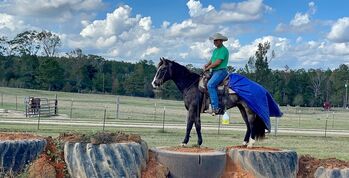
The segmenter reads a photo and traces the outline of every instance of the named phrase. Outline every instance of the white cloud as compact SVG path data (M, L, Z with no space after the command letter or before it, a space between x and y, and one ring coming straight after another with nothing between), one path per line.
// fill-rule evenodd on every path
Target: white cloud
M314 15L316 11L316 7L314 2L313 1L308 3L309 9L308 13L313 15L313 13Z
M298 26L305 25L309 23L310 23L309 15L308 14L296 13L295 18L290 21L290 25L298 27Z
M196 17L204 15L207 13L211 12L210 11L214 10L214 7L211 5L210 5L206 8L202 8L202 3L201 5L200 1L193 0L189 0L187 4L187 6L189 9L189 13L191 17Z
M210 25L194 23L191 19L187 20L182 21L184 22L179 23L175 23L171 25L168 29L165 29L166 33L169 37L183 37L196 39L194 38L200 38L204 36L208 36L210 33L216 29L218 28L213 25Z
M242 46L241 47L237 52L232 55L232 60L240 61L244 61L247 63L248 58L252 56L254 56L254 54L257 49L257 45L260 43L270 42L270 50L268 51L268 55L271 56L270 54L272 50L274 50L276 55L275 57L281 59L287 52L290 47L289 40L285 38L276 37L272 36L265 36L257 39L250 44Z
M332 26L331 30L327 36L327 38L335 42L339 42L340 43L345 42L349 42L349 17L344 17L339 19L338 19L336 23Z
M104 6L102 0L49 0L51 1L43 0L12 0L10 1L6 1L2 2L4 6L3 11L10 14L22 17L26 17L28 16L32 17L49 18L58 20L63 22L75 17L77 12L90 12L99 9Z
M23 27L24 26L24 22L20 20L19 21L13 16L7 14L1 13L0 14L0 30L10 30L11 32L15 31L19 28Z
M145 53L142 54L142 58L146 57L150 55L153 55L159 53L160 49L156 47L150 47L152 48L147 48L145 52Z
M188 0L187 6L189 9L189 13L192 19L196 22L211 24L217 24L229 22L241 22L252 21L260 19L264 13L271 10L271 8L263 4L263 0L249 0L237 3L226 3L222 4L222 9L218 11L210 4L207 8L203 8L200 1L192 0Z
M289 23L289 24L280 23L276 26L275 31L278 32L291 32L300 33L307 32L311 32L314 27L312 27L316 24L312 22L311 17L311 16L315 14L316 10L316 7L314 2L309 2L308 5L309 10L305 13L297 12L294 16L294 17Z

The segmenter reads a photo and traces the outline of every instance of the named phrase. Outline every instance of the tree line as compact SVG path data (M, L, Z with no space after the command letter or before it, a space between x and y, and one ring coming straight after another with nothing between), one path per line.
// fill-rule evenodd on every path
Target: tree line
M67 52L65 56L57 57L57 49L61 46L61 42L58 36L48 31L26 31L17 35L12 39L0 36L0 86L58 91L88 93L107 93L117 95L124 95L146 97L160 97L164 99L182 99L181 93L177 89L173 82L167 82L163 87L160 93L153 90L151 83L156 71L156 67L153 61L149 60L140 60L136 63L120 61L105 60L103 57L91 54L84 54L81 49L77 49ZM265 87L273 96L276 101L281 105L306 106L322 106L325 101L330 102L336 106L342 106L346 104L346 90L345 85L349 78L349 70L348 65L343 64L334 69L291 69L287 66L281 70L274 70L270 69L269 65L274 55L273 50L270 57L267 52L270 50L270 43L266 42L258 44L258 48L254 56L249 57L248 63L242 68L237 69L231 66L227 67L229 71L239 73L248 77ZM195 72L200 73L203 69L194 67L189 63L186 67Z

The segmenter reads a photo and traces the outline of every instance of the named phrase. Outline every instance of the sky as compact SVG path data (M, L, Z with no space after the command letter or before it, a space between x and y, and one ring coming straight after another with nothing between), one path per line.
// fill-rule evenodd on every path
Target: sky
M254 55L258 43L270 42L269 58L271 58L271 50L274 50L275 55L269 63L270 68L283 70L287 66L292 69L309 68L335 69L341 64L349 64L349 13L347 9L349 1L344 0L228 0L90 0L0 0L0 36L12 38L17 34L27 30L48 30L58 35L63 43L60 49L61 55L76 48L82 49L83 53L99 55L108 60L135 62L142 60L153 60L156 64L161 56L178 62L183 65L192 64L197 67L201 67L210 59L214 46L208 37L218 32L228 37L228 41L223 43L230 51L229 65L238 68L244 67L250 57Z

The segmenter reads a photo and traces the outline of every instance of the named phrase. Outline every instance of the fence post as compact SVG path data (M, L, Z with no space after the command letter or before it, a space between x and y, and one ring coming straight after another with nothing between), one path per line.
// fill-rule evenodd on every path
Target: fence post
M54 111L54 115L58 115L58 102L57 93L55 96L55 102L54 106L55 104L54 108L55 110Z
M106 105L104 111L103 124L103 132L105 130L105 126L106 114Z
M165 127L164 129L165 123L165 117L166 107L164 105L163 114L163 132L165 132Z
M325 139L327 135L327 122L328 120L326 118L325 131Z
M332 128L334 128L334 116L335 112L333 110L332 116L333 114L332 121Z
M41 112L39 108L39 114L37 126L37 130L39 130L40 120L41 116Z
M275 126L274 135L277 136L278 125L278 121L279 121L278 117L275 117Z
M70 115L70 119L72 123L72 119L73 105L73 99L72 97L71 102Z
M1 93L1 105L3 108L3 93Z
M220 135L220 127L221 119L221 115L218 115L218 135Z
M301 110L298 110L299 121L298 119L299 122L298 123L300 129L300 123L301 117L300 112L301 114Z
M17 101L18 101L17 96L16 94L16 112L18 110L18 106Z
M28 116L28 102L26 97L24 103L25 101L25 109L26 119Z
M120 118L119 117L119 103L120 105L119 95L116 100L116 119Z
M155 100L154 109L154 122L156 119L156 112L157 104Z

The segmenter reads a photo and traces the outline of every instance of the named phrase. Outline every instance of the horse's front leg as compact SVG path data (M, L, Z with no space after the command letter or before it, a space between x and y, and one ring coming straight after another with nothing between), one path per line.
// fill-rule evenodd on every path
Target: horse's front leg
M190 133L194 123L194 120L190 119L190 112L188 112L187 122L186 131L185 137L182 143L182 146L185 146L189 141L190 137Z
M194 106L189 109L189 120L194 121L195 123L195 127L197 134L198 138L197 143L199 146L202 144L203 140L202 141L201 126L200 111L201 110L197 107Z

